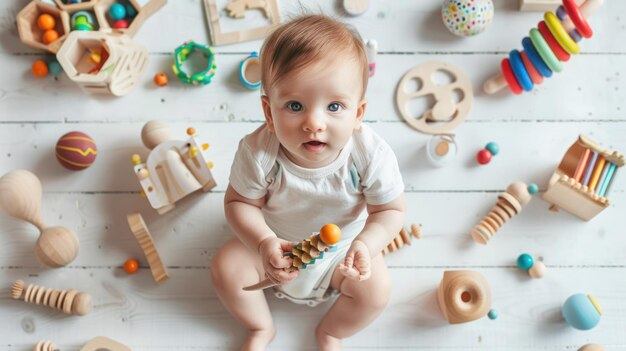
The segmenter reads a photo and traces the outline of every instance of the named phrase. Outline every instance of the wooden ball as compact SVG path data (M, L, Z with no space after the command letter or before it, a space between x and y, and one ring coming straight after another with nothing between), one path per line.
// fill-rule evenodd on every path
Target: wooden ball
M577 351L606 351L607 349L601 345L597 344L587 344L583 346Z
M91 311L92 305L92 299L90 294L81 292L76 295L72 304L72 312L77 315L81 316L85 315Z
M526 204L531 200L532 196L528 191L528 187L524 182L517 181L510 184L507 188L506 192L516 198L522 206Z
M63 227L50 227L45 229L44 229L36 243L36 254L40 262L47 267L56 268L65 266L74 260L78 253L79 245L79 240L76 234L72 231Z
M72 131L64 135L57 141L55 150L57 159L66 169L79 171L85 169L92 165L96 158L97 154L97 147L95 142L91 137L84 133L76 131Z
M528 273L532 278L537 279L541 278L545 275L546 269L545 265L543 262L539 261L535 261L531 268L528 271Z
M163 142L171 139L171 131L169 127L166 122L158 120L151 120L146 123L142 129L141 133L141 137L144 144L148 149L152 149Z

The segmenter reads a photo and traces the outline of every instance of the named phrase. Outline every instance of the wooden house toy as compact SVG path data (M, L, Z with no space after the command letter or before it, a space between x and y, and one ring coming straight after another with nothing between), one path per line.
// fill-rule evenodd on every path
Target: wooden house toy
M489 285L485 277L476 271L460 270L458 271L445 271L438 290L438 300L440 309L450 324L455 324L469 322L486 316L490 309L491 303L491 293Z
M144 163L138 154L132 156L135 173L139 180L143 193L148 199L152 207L156 209L159 214L163 214L174 208L176 202L191 193L201 189L204 193L215 187L216 183L211 173L212 163L208 162L202 151L208 150L209 144L200 144L195 135L195 129L187 128L188 140L171 140L169 127L162 121L148 121L142 129L142 139L145 146L152 150Z
M16 18L18 33L21 41L25 44L33 48L54 53L58 51L70 30L70 21L68 13L60 10L53 6L37 1L32 1L18 13ZM43 40L48 37L44 35L56 33L56 38L50 42ZM43 14L48 19L46 24L41 23L39 19Z
M148 53L146 48L134 42L129 36L104 30L98 31L74 31L67 37L65 42L57 54L57 59L70 79L77 83L86 93L103 94L111 94L117 96L125 95L133 89L147 66L148 60Z
M603 150L596 142L581 134L576 141L568 150L550 179L547 190L543 195L543 199L575 215L587 222L609 206L608 195L618 169L625 164L624 156L616 151L611 152Z

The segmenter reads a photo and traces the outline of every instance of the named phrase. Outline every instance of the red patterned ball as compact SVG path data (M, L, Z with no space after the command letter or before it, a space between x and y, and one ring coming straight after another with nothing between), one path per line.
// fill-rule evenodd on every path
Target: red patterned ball
M95 161L97 154L97 146L93 139L86 134L77 131L73 131L64 135L57 141L55 150L58 161L66 168L72 170L82 170L90 166Z

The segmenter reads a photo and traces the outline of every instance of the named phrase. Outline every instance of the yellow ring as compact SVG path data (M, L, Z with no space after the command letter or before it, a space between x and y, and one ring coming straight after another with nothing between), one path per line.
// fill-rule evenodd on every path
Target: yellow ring
M544 20L546 24L550 31L556 39L561 47L571 54L578 54L580 51L578 44L571 38L555 14L551 12L546 12L544 16Z

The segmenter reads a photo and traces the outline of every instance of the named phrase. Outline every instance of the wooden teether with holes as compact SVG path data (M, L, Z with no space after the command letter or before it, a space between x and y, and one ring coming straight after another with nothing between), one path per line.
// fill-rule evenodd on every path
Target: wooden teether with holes
M445 133L461 124L469 114L473 101L473 92L471 83L464 73L454 66L444 62L436 61L431 61L414 67L406 73L398 85L396 92L396 104L401 115L410 126L424 133L437 134ZM427 96L432 95L436 101L435 105L424 113L420 118L414 118L407 109L408 102L414 99ZM448 85L436 85L431 76L438 71L446 72L452 76L454 80ZM417 79L421 85L416 92L406 92L407 84L413 79ZM459 102L455 104L453 94L456 89L463 95Z
M79 292L74 289L64 290L59 290L32 284L25 288L25 283L21 280L16 280L11 287L11 295L13 299L18 300L23 296L23 300L28 303L33 303L39 305L43 305L63 311L65 314L84 315L90 312L91 308L91 295L83 292Z

